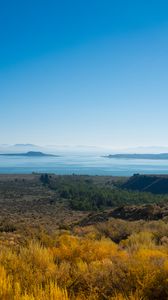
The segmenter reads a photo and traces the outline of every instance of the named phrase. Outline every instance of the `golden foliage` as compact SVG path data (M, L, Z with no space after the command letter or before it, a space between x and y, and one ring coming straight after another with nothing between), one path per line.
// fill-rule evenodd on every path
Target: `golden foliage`
M76 300L103 300L107 299L112 300L147 300L168 299L168 253L167 244L159 244L152 231L144 231L130 235L126 240L122 240L119 244L114 243L111 239L103 237L93 232L78 234L76 230L76 235L64 232L58 235L51 242L51 238L45 238L45 246L34 240L29 242L27 246L12 247L0 245L0 300ZM49 241L47 246L47 240Z

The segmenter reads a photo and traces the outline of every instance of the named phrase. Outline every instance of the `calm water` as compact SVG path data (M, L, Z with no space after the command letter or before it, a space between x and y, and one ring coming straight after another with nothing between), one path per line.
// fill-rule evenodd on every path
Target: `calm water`
M21 173L44 172L60 174L74 174L103 175L128 176L135 173L152 174L168 174L168 160L147 160L117 159L110 159L102 157L99 155L67 155L67 154L61 157L41 157L37 158L13 157L4 157L0 156L0 173Z

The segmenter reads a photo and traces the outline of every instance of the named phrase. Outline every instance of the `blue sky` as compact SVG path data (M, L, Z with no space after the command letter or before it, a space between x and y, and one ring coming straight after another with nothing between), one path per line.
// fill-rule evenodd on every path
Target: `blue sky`
M115 148L123 147L159 145L168 146L167 135L168 120L167 116L168 106L168 2L151 0L131 1L120 0L114 1L87 0L83 1L41 1L13 1L9 0L0 2L0 143L32 143L44 145L53 144L110 146Z

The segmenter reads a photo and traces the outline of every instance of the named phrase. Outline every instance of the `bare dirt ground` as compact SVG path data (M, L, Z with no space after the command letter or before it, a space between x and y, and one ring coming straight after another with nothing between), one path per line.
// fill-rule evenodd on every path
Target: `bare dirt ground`
M0 231L3 231L3 227L7 224L14 227L22 229L24 226L29 224L30 227L43 226L49 231L54 230L59 227L73 222L79 221L83 216L87 215L87 212L79 212L69 209L67 202L59 199L56 192L43 185L40 180L40 175L36 174L30 175L0 175Z

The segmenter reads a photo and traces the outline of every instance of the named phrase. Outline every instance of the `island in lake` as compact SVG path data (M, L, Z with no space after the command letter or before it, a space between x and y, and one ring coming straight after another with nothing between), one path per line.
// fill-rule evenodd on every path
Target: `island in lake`
M126 159L144 159L161 160L168 160L168 153L162 153L158 154L113 154L113 155L111 154L103 157L109 158Z
M2 156L16 156L31 157L59 157L58 155L48 154L42 152L34 151L28 151L30 152L22 153L10 153L0 154Z

